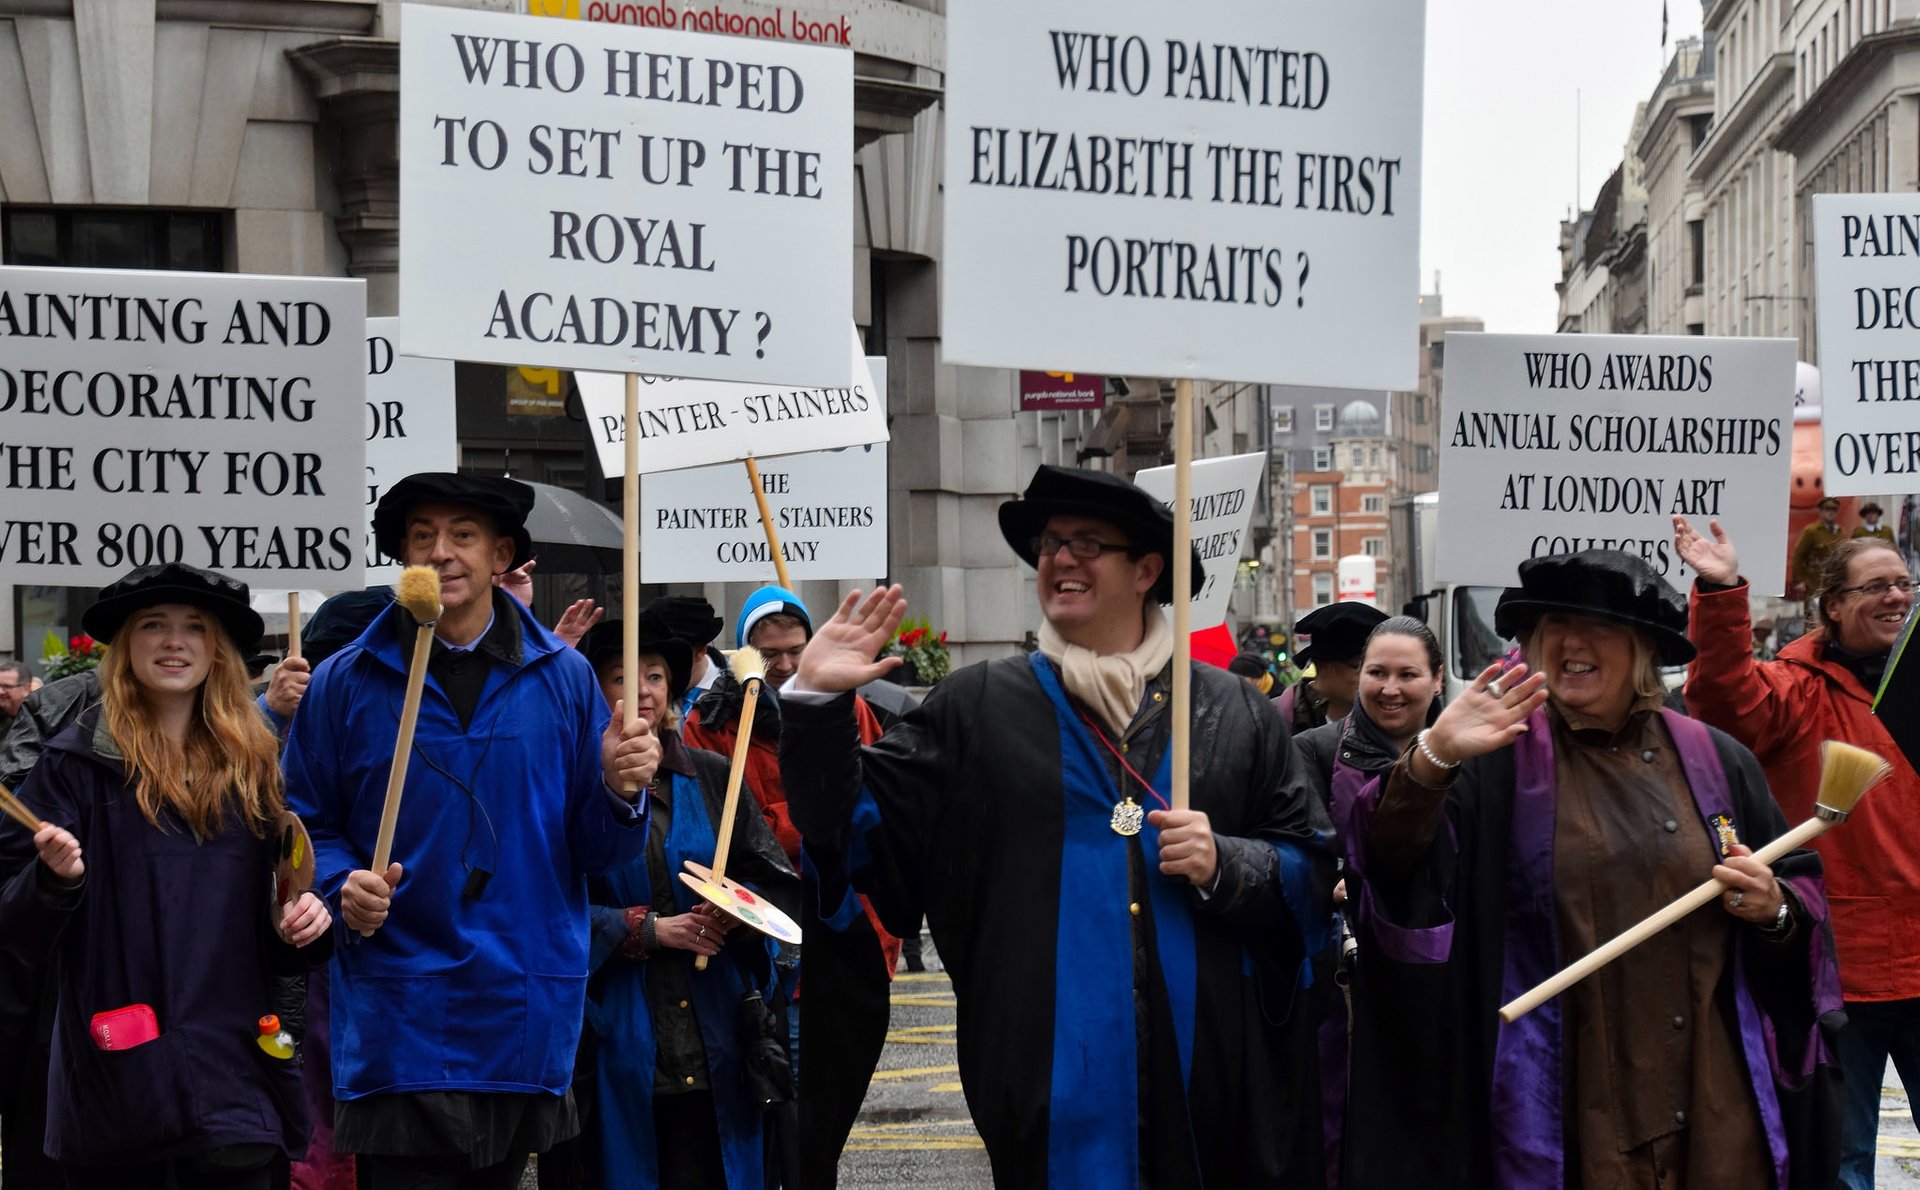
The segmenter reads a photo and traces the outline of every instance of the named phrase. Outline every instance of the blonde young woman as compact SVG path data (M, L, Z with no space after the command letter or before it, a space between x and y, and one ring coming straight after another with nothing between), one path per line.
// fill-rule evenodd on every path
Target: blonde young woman
M311 892L279 904L272 890L284 797L275 738L252 702L243 659L262 634L245 585L206 570L170 564L137 569L110 586L82 619L87 632L112 644L101 667L102 702L53 739L20 796L45 823L31 838L17 828L0 833L0 933L6 946L60 959L45 1149L72 1187L255 1189L274 1185L290 1153L303 1151L307 1128L295 1063L260 1047L260 1020L273 1009L268 976L323 962L331 950L329 912Z

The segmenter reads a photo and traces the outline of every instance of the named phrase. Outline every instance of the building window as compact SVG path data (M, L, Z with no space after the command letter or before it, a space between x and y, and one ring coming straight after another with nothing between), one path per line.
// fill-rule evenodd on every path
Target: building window
M1324 472L1333 470L1332 449L1327 447L1315 447L1313 451L1313 470L1317 472Z
M1278 434L1288 434L1293 431L1294 409L1290 406L1283 406L1273 410L1273 433Z
M1416 425L1424 425L1428 424L1427 396L1417 394L1414 398L1414 419Z
M1326 605L1333 601L1334 576L1326 572L1317 572L1312 576L1313 594L1313 599L1316 606Z
M1380 468L1381 464L1380 447L1376 445L1369 448L1369 466L1376 470Z
M186 212L9 206L0 211L0 243L5 247L0 262L7 265L85 268L110 268L220 272L224 267L223 215L218 212Z
M1335 425L1335 407L1331 404L1319 404L1314 407L1315 423L1315 430L1319 432L1329 432L1333 430Z
M1691 323L1687 325L1687 334L1691 336L1704 336L1704 323Z
M1332 488L1328 485L1313 485L1310 489L1310 503L1311 515L1322 516L1332 514Z
M1385 556L1385 539L1380 537L1368 537L1363 539L1362 547L1364 555L1374 558Z
M1311 557L1315 560L1327 560L1333 558L1331 529L1320 528L1312 530L1312 552Z
M1417 471L1422 472L1432 471L1433 466L1433 456L1431 446L1420 444L1415 446L1415 466Z
M1700 285L1704 283L1705 248L1704 239L1705 220L1688 220L1690 267L1691 285Z
M1383 514L1385 510L1385 496L1380 494L1365 494L1362 499L1362 512L1370 514Z

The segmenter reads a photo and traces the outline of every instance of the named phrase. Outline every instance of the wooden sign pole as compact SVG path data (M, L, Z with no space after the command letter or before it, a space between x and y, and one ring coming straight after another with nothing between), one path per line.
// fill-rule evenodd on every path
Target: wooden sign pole
M288 640L286 658L298 658L302 656L300 594L297 590L288 592Z
M640 573L638 549L640 509L638 459L638 374L628 373L625 378L624 423L625 428L623 482L623 587L622 592L623 638L622 644L623 682L636 682L639 670L638 631ZM630 730L637 724L638 715L633 698L624 697L623 729ZM624 792L635 793L640 790L637 785L627 783Z
M1174 639L1172 667L1172 777L1169 806L1178 811L1189 807L1191 668L1192 530L1191 521L1192 408L1192 380L1178 379L1175 388L1174 417L1175 476L1173 552L1169 561L1173 579L1172 628Z
M786 565L755 458L749 455L744 461L775 565L778 584L784 589L793 590ZM740 644L744 647L746 642L741 640Z
M714 858L711 868L713 885L722 885L726 872L759 695L764 676L764 662L756 649L744 646L729 655L730 666L743 683L743 705L740 713ZM696 970L706 970L709 956L702 955L695 959Z

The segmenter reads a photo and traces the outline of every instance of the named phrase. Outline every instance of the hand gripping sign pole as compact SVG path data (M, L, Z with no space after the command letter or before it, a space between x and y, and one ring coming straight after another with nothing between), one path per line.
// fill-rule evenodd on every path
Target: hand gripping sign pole
M1891 766L1871 751L1829 739L1822 744L1822 775L1814 816L1755 852L1752 858L1767 866L1844 821L1867 790L1891 772ZM1511 1023L1718 897L1727 887L1711 878L1498 1010L1502 1020Z
M439 574L427 566L410 566L403 570L395 599L416 622L416 635L407 677L403 704L371 869L383 878L390 863L393 841L420 708L433 632L442 611ZM365 930L362 937L371 937L372 930Z
M1191 556L1192 380L1176 380L1174 410L1175 478L1173 551L1169 562L1173 579L1172 740L1170 808L1183 811L1189 807L1189 751L1191 683L1191 622L1192 576Z
M748 645L728 654L729 668L742 683L744 699L740 713L713 865L710 870L689 859L679 878L692 890L719 909L763 933L785 942L798 943L801 936L798 927L780 910L756 896L752 891L725 876L757 705L765 675L765 662L758 650ZM696 957L696 970L706 970L709 956Z

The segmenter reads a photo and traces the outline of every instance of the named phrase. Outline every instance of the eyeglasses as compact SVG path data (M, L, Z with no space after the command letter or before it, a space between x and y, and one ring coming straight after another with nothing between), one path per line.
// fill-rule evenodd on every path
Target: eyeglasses
M1113 544L1090 538L1066 538L1053 533L1044 533L1033 538L1030 544L1038 558L1052 557L1064 546L1073 557L1090 561L1109 551L1125 551L1131 547L1125 544Z
M1840 588L1833 592L1835 595L1862 594L1874 599L1882 598L1890 590L1897 590L1903 594L1909 594L1913 592L1916 583L1910 578L1890 580L1879 580L1856 586Z

